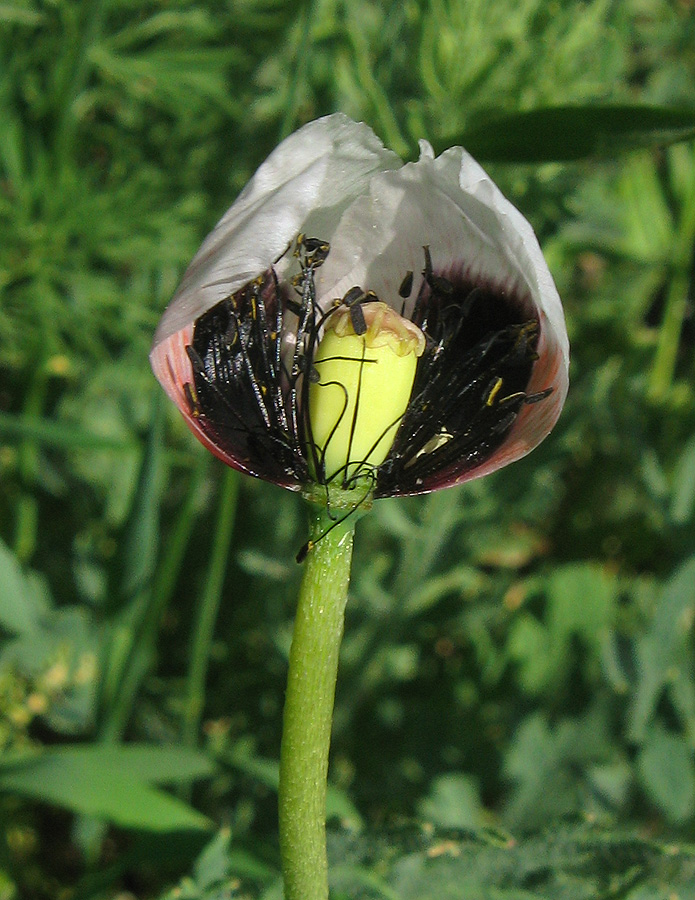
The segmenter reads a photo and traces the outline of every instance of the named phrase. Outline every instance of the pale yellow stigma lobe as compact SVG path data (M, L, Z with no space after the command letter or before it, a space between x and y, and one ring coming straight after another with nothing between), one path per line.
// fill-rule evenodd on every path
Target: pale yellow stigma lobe
M378 301L362 304L362 310L367 330L363 335L367 347L371 349L388 345L397 356L405 356L414 352L416 357L420 357L425 347L425 335L415 324L399 315L386 303ZM352 314L350 308L340 307L329 318L325 328L326 334L332 330L339 337L355 336Z

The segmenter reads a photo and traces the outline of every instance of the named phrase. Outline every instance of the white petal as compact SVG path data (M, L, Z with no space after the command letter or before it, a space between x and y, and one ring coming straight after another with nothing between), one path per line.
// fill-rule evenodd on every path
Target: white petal
M540 296L531 253L526 251L526 241L530 238L546 273L546 267L531 228L520 214L516 214L526 227L523 237L504 226L496 212L461 189L459 182L462 150L456 147L435 160L428 145L421 146L422 154L419 162L407 164L397 171L380 173L371 178L368 194L355 200L345 213L331 239L331 252L325 264L317 274L317 284L321 303L342 295L355 284L375 291L381 299L400 307L398 288L407 270L416 273L410 304L405 307L408 315L421 284L425 245L430 247L434 268L439 271L462 269L471 277L509 288L520 287L523 293L531 292L540 307Z
M395 153L387 150L366 124L354 122L342 114L335 114L309 123L289 137L273 151L232 206L207 238L189 266L178 290L164 314L155 336L155 345L191 323L230 293L267 269L302 230L319 237L331 233L345 207L357 196L365 191L370 177L376 172L399 167L402 163Z

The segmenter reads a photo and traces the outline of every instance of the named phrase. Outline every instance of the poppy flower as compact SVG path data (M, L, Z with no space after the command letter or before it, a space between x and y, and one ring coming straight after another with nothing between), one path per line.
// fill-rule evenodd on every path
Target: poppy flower
M158 327L151 356L153 371L198 438L229 466L295 490L348 490L365 483L375 497L421 494L487 474L525 455L549 433L560 413L568 387L568 341L560 300L531 226L462 147L451 148L436 158L429 143L421 140L419 161L405 164L382 144L369 128L337 113L308 124L286 139L264 163L200 248Z

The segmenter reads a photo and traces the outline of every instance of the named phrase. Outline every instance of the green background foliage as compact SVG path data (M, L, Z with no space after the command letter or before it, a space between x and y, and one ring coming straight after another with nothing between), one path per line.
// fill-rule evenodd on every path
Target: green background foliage
M418 139L469 144L537 229L566 307L573 351L570 396L556 432L531 456L483 480L423 498L381 502L359 523L338 690L329 789L335 897L435 898L693 898L695 819L695 381L692 277L695 236L695 157L691 138L695 105L695 17L691 3L660 0L500 0L353 0L151 0L8 0L0 9L0 898L279 898L276 799L282 699L299 569L293 557L306 538L305 514L296 496L226 471L195 443L149 373L147 354L157 320L200 241L276 143L306 120L338 109L367 122L404 158L416 156ZM655 114L634 113L634 104L659 107Z

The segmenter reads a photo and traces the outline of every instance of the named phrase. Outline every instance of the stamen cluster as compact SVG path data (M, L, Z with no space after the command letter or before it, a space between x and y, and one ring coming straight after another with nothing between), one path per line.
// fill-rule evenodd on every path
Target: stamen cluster
M395 421L386 421L375 445L390 431L394 433L390 448L378 466L370 461L370 451L327 469L326 458L339 427L346 423L354 435L358 412L349 406L347 385L340 385L346 400L331 435L317 440L310 411L312 386L322 382L316 358L321 336L328 330L349 330L363 340L368 331L365 310L384 306L374 292L355 286L323 312L317 304L316 271L328 259L329 242L299 234L293 251L300 270L285 283L279 280L273 267L210 309L196 321L188 353L194 380L184 386L191 414L214 442L242 463L245 469L293 488L312 482L348 490L366 476L372 480L376 496L420 492L429 478L464 460L472 467L487 458L504 439L524 405L545 399L552 389L530 394L525 390L536 355L539 320L525 318L520 298L496 295L493 286L471 285L464 277L435 273L429 247L424 247L424 277L409 320L403 319L405 328L423 335L410 400ZM402 279L401 294L413 283L411 271ZM381 388L387 394L392 388L386 381Z

